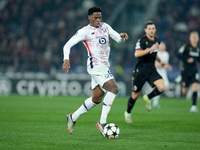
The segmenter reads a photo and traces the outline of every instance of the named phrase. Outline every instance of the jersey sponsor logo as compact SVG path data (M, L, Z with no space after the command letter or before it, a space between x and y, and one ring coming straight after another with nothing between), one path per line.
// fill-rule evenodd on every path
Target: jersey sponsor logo
M189 54L194 57L199 57L199 53L197 52L190 51Z
M198 80L199 80L199 73L196 73L195 75L195 79Z
M156 50L150 51L150 54L156 52L158 52L158 49L154 49Z
M99 41L100 44L106 44L106 39L104 38L100 38Z

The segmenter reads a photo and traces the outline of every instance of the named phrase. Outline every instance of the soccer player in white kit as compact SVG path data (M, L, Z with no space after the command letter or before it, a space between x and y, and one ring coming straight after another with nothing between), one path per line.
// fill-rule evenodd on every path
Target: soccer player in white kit
M102 135L103 133L103 129L106 124L107 116L111 108L113 102L118 92L118 88L115 81L113 76L109 69L110 66L109 61L110 50L109 37L110 37L118 43L122 43L129 38L127 33L118 33L111 28L107 23L101 22L102 16L102 12L101 8L97 7L93 7L88 10L88 17L90 24L78 30L76 34L65 44L63 48L64 58L64 62L62 68L67 74L70 67L69 55L70 53L70 48L79 42L82 41L86 48L88 52L87 69L88 72L91 76L91 84L93 92L92 96L85 100L83 104L73 113L67 114L66 119L67 117L67 129L71 135L73 131L73 127L75 124L77 119L82 115L101 102L104 95L105 95L103 102L103 106L100 121L96 122L96 126L99 130Z
M170 66L168 63L169 61L169 54L166 50L166 46L164 42L161 42L159 46L159 50L157 54L159 57L163 62L168 64L168 66L167 68L160 67L162 66L156 61L155 64L157 71L162 77L164 81L165 85L165 90L168 90L169 86L169 80L167 75L167 71L166 69L172 70L171 64ZM153 100L153 107L156 108L160 108L159 102L160 96L161 95L154 97Z

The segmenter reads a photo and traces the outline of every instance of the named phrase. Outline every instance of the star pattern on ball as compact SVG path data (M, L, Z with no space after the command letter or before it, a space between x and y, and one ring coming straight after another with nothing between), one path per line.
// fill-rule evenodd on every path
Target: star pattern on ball
M106 128L107 128L108 131L109 129L110 131L111 127L109 124Z
M117 134L117 132L115 130L113 133L114 138Z

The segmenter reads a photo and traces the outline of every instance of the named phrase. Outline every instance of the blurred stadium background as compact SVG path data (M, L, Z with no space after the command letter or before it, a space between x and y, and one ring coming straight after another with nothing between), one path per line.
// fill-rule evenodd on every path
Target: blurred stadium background
M120 89L119 97L131 94L131 87L130 83L133 69L137 61L133 56L135 44L137 39L144 34L144 23L149 20L153 20L157 28L157 34L161 40L165 42L167 46L167 50L170 54L170 63L173 67L172 71L168 73L171 84L170 89L165 95L169 97L180 97L180 88L179 84L174 83L174 79L179 75L179 61L177 57L177 52L183 43L188 42L189 33L194 30L200 32L200 1L196 0L181 0L177 1L171 0L107 0L17 0L1 0L0 3L0 95L20 94L21 95L31 95L38 94L42 96L67 95L77 96L78 95L91 95L90 84L90 77L86 71L87 51L81 42L71 49L71 66L69 74L65 74L62 70L63 54L63 47L65 43L71 36L75 34L78 29L88 24L87 13L88 8L95 5L101 7L103 11L103 20L112 26L117 32L127 32L131 38L122 45L119 45L112 41L111 44L111 57L110 55L111 70L115 77Z

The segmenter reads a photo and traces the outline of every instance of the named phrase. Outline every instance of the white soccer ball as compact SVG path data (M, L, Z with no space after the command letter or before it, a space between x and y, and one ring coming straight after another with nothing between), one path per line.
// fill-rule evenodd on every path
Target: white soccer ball
M110 139L114 139L118 138L119 134L120 134L120 130L118 126L116 124L112 123L108 124L104 127L104 137Z

